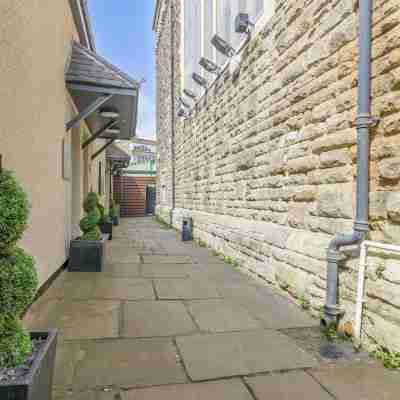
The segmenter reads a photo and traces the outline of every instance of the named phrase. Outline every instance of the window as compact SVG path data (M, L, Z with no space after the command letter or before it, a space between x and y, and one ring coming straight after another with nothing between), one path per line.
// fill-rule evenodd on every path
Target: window
M100 161L98 165L98 194L101 195L103 194L103 185L102 168L102 162Z
M213 80L213 75L207 72L199 66L199 61L202 56L222 66L228 59L216 50L211 44L211 39L216 33L229 43L233 48L238 49L244 39L243 35L237 34L234 29L234 22L237 15L242 12L249 14L251 20L254 24L261 20L260 24L267 21L274 13L275 5L275 0L182 0L183 16L182 33L183 39L182 43L183 60L182 64L183 88L191 90L198 96L202 94L202 89L192 79L192 74L195 72L203 76L209 81Z

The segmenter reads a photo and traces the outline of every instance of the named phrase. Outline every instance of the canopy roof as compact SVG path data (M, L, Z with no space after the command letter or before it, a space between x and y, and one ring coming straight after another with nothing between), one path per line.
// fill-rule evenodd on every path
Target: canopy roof
M139 84L133 79L94 52L76 42L73 42L70 63L66 75L66 83L79 113L83 115L92 133L99 132L112 122L112 118L106 118L100 115L102 111L114 111L118 116L110 130L105 130L97 137L104 138L128 140L135 136L137 121L137 115L139 88Z

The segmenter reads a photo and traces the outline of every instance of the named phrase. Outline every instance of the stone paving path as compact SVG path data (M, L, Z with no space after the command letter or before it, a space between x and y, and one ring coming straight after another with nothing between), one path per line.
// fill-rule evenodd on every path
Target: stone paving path
M123 220L115 232L113 241L107 244L107 265L103 273L74 273L64 272L34 305L24 320L29 329L58 328L59 334L54 389L54 400L70 399L75 400L262 400L266 399L277 400L326 400L335 399L390 400L399 398L400 373L386 370L368 361L333 363L324 362L318 357L286 333L310 329L319 325L294 304L222 261L208 250L193 243L181 243L175 230L167 230L149 218Z

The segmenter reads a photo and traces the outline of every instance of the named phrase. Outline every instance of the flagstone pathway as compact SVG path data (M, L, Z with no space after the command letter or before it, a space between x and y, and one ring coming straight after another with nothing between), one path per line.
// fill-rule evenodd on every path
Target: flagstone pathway
M107 263L103 273L76 273L64 272L32 307L25 319L26 327L35 330L58 328L59 338L54 385L54 400L267 400L330 400L387 400L398 399L400 376L398 372L388 371L365 359L354 361L326 362L286 333L294 331L316 332L319 323L295 305L269 288L222 261L208 250L193 243L182 243L175 231L166 229L150 218L123 219L120 226L115 229L113 240L107 244Z

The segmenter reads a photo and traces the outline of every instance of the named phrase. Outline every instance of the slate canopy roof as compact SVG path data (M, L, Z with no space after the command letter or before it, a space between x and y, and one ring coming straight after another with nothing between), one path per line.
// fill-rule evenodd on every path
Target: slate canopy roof
M118 111L119 115L119 120L116 126L112 127L121 130L118 134L106 131L99 137L103 138L128 140L135 136L137 121L137 116L139 89L140 87L139 83L93 51L74 41L72 47L70 61L65 76L66 84L77 108L80 113L99 99L99 97L107 95L111 97L103 104L100 109L106 108ZM101 129L108 121L99 115L99 109L89 115L86 119L89 128L93 134Z

